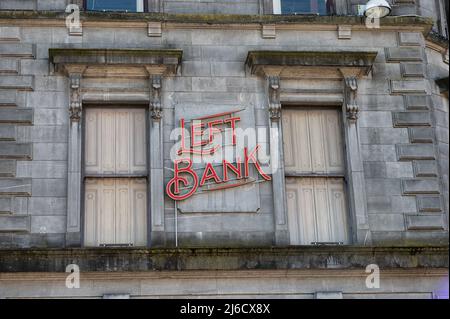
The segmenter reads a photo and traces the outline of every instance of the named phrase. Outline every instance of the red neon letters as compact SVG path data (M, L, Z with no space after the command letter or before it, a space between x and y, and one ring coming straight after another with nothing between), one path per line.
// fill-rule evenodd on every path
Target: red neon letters
M200 178L192 168L194 162L189 158L179 159L174 162L174 177L170 180L166 186L166 192L168 196L174 200L179 201L184 200L192 196L198 189L210 181L216 183L226 183L230 180L229 173L234 174L238 180L250 177L250 163L253 164L258 172L264 180L270 181L271 177L263 172L256 155L261 145L257 145L254 149L249 152L246 146L244 149L244 159L243 163L238 157L235 165L225 160L222 161L223 174L223 178L220 178L212 163L207 163ZM206 123L195 123L191 125L191 147L187 148L185 144L185 138L184 133L185 123L183 118L180 122L182 131L181 142L181 148L178 152L179 156L180 154L207 155L214 154L221 146L217 145L206 150L193 148L203 147L213 142L215 133L223 131L215 126L229 124L231 128L233 145L236 145L236 123L241 119L238 117L231 117L223 120L213 120ZM224 189L238 186L242 184L225 184L217 189ZM208 140L202 140L206 126L208 129Z

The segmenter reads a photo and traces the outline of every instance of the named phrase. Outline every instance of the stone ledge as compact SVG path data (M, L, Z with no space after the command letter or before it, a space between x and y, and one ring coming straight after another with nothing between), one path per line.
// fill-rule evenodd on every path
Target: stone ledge
M2 108L4 107L0 108L0 123L4 123L25 124L32 124L33 120L33 109L27 108Z
M29 232L30 228L30 216L7 216L9 215L4 216L0 215L0 233L3 232Z
M162 49L164 50L132 49L95 49L73 48L49 48L49 58L52 63L81 63L104 64L143 64L147 63L158 64L164 64L164 59L170 60L167 62L176 63L180 63L182 58L182 50ZM142 58L145 61L141 61Z
M14 159L31 160L32 158L32 144L30 143L19 143L3 141L0 141L0 159Z
M182 61L183 51L174 49L153 50L145 49L111 49L97 48L99 49L49 48L49 61L56 66L57 71L65 66L76 65L86 66L90 65L98 67L104 65L127 66L137 66L162 67L163 72L170 72L175 73Z
M67 265L74 263L80 266L81 271L99 271L118 272L122 271L203 270L235 270L268 269L350 269L365 267L370 264L376 264L383 269L442 268L448 268L448 246L438 247L351 247L347 246L329 247L303 247L235 248L211 248L149 249L130 248L50 249L26 249L20 250L6 249L0 250L0 272L64 272Z
M32 179L28 178L0 178L0 195L8 195L27 196L31 196L31 193Z
M276 74L281 77L292 78L303 77L310 78L319 73L323 73L326 78L342 78L342 70L350 69L353 73L360 75L367 75L370 71L378 53L374 51L275 51L263 51L249 51L246 60L245 64L249 69L251 74L264 75Z

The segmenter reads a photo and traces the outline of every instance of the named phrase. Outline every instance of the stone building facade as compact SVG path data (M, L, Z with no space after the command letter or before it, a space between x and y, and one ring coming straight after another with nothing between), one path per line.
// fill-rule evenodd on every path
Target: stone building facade
M0 298L57 297L112 297L151 298L172 297L375 298L448 298L448 214L449 210L448 155L448 1L391 0L392 13L376 26L360 15L364 0L309 1L231 0L184 1L178 0L122 1L122 7L102 7L102 2L57 0L0 0ZM237 157L208 166L215 125L232 139L219 144ZM366 286L367 271L375 266L380 269L380 287ZM67 270L80 269L80 288L66 287ZM255 143L245 148L233 139L236 130L238 140L256 136ZM179 130L184 124L189 131L180 138L189 145L180 144ZM194 156L203 160L188 168Z

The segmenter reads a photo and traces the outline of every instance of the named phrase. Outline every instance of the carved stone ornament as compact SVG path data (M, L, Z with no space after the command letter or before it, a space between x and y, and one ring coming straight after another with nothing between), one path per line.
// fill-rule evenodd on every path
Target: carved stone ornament
M161 76L159 75L154 75L150 77L150 99L151 97L150 103L151 117L156 120L160 120L162 117L161 95Z
M81 93L81 74L77 73L73 74L70 74L69 78L70 80L70 101L69 110L71 122L72 121L80 122L82 110Z
M349 77L344 78L345 82L346 107L347 117L350 121L355 121L358 119L359 111L359 107L356 102L357 92L358 87L357 78L353 76Z
M281 116L281 112L280 91L280 78L277 76L269 76L268 79L269 85L268 89L269 101L269 110L270 118L273 120L278 120Z

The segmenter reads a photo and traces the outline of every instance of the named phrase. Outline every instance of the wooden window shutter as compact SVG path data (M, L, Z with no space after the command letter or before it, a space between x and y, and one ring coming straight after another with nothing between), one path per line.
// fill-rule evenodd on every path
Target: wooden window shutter
M339 112L335 110L325 109L285 109L283 113L283 130L285 161L287 207L291 245L308 245L315 242L329 243L334 242L348 243L347 211L344 180L343 176L345 171Z

